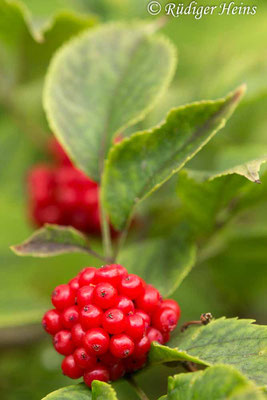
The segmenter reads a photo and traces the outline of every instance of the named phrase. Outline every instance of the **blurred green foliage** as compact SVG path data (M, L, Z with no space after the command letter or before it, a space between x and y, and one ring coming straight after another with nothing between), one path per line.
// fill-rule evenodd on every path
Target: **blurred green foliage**
M26 323L28 332L32 332L32 323L38 323L43 312L49 305L49 295L54 285L69 279L86 264L99 262L85 255L61 256L49 259L17 258L8 247L25 239L33 230L27 215L25 177L30 166L45 159L43 147L49 132L42 108L41 99L44 75L52 55L60 45L74 35L100 21L140 18L151 19L146 12L146 1L126 0L23 0L33 16L31 25L26 24L15 2L0 1L0 239L0 326L15 326L16 341L24 343L27 336L20 326ZM210 311L217 317L224 315L256 318L258 323L266 323L266 236L267 175L262 173L262 184L258 186L238 176L226 177L224 192L217 191L221 181L202 184L198 211L190 212L190 204L186 196L191 192L195 197L197 182L185 190L182 183L185 178L183 174L175 178L141 206L139 212L146 224L142 232L132 232L131 239L138 243L145 235L160 238L186 220L198 231L194 233L199 250L197 262L189 278L185 280L174 296L182 307L182 321L199 318L200 313ZM267 31L267 4L256 0L261 5L256 16L232 16L224 17L208 16L198 21L190 17L171 18L162 30L176 45L179 55L179 62L174 81L169 90L156 107L135 129L150 127L159 122L170 108L192 101L219 97L245 81L248 85L248 94L226 127L191 163L188 167L213 172L267 154L267 120L266 116L267 96L267 55L266 51ZM59 359L47 341L33 331L32 342L40 338L38 343L7 347L6 332L4 328L0 333L1 354L0 359L0 395L3 400L33 400L72 382L59 373ZM157 367L151 384L147 372L141 373L138 378L152 400L166 392L166 376L171 373L168 368ZM242 204L232 213L231 204ZM215 200L214 207L206 210L206 205ZM48 19L56 13L60 13L52 21ZM31 32L37 35L38 43L33 38ZM218 208L217 197L221 200Z

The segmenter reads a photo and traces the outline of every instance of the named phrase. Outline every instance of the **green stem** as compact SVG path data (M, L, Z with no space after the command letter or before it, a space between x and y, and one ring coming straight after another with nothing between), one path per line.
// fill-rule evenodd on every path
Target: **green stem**
M101 225L102 237L104 252L106 258L110 260L112 260L112 252L113 254L112 247L111 236L110 232L110 228L107 216L104 208L102 199L100 194L100 199L101 219Z
M123 246L127 236L128 232L128 225L121 233L119 239L118 238L118 243L115 250L113 260L114 258L114 262L115 262L119 253Z
M133 376L129 376L127 379L127 380L131 385L134 389L138 396L141 400L149 400L149 399L142 389L140 387L136 381L135 380Z

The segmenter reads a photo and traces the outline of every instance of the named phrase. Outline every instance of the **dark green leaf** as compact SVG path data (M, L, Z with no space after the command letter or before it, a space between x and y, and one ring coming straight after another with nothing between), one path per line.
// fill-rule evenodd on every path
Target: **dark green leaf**
M65 46L57 53L52 62L47 77L44 94L44 105L51 128L78 166L94 179L99 181L102 170L104 158L111 144L114 134L144 118L168 84L174 72L175 60L174 48L163 38L151 36L150 26L136 25L111 24L82 35Z
M168 346L162 346L157 344L153 345L150 355L150 361L153 363L158 363L174 361L180 361L184 355L184 360L190 360L208 366L218 364L224 364L233 365L241 372L249 378L253 380L259 385L265 385L267 380L267 355L266 351L267 345L267 326L262 326L253 324L254 320L239 320L235 318L228 319L220 318L203 327L189 327L184 333L176 333L168 344Z
M147 282L154 285L160 292L164 296L170 296L181 283L193 267L195 260L195 256L196 250L194 245L190 239L181 231L166 238L158 238L147 240L137 243L125 248L119 256L119 262L123 265L130 271L141 276Z
M236 370L232 367L221 365L208 368L204 371L200 371L192 373L183 373L169 378L168 385L168 392L166 400L191 400L195 399L202 400L246 400L250 398L257 400L264 400L264 395L250 382ZM248 397L249 394L252 397Z
M17 255L24 256L47 257L67 253L79 252L92 254L95 255L90 246L87 237L79 231L71 227L64 227L46 224L45 226L34 233L31 237L21 244L10 247Z
M204 101L174 109L169 113L165 122L160 126L150 131L139 132L121 142L111 150L105 168L103 180L103 198L112 223L116 228L121 229L126 225L136 205L159 187L175 173L179 171L225 124L237 105L244 91L243 86L223 99L215 101Z

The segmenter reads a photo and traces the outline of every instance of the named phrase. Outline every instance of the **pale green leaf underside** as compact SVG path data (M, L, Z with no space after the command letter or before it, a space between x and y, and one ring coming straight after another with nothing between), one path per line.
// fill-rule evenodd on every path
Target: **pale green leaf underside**
M132 124L142 119L165 89L173 74L176 60L174 48L163 38L151 35L145 25L124 24L109 24L81 35L61 48L53 59L47 76L44 93L44 105L51 128L77 165L92 178L99 181L104 160L115 133Z
M168 385L168 393L165 400L215 400L246 400L250 398L257 400L264 400L264 395L245 377L232 367L223 365L218 365L205 370L192 373L183 373L169 378Z
M196 252L195 245L180 232L167 238L157 238L144 241L137 243L125 248L119 255L118 262L125 266L130 272L140 275L146 282L154 285L160 292L164 296L170 296L181 283L190 271L195 263L195 256Z
M83 384L77 384L79 385L74 385L65 387L50 393L45 397L41 400L92 400L92 394L88 387Z
M168 346L162 346L157 344L153 345L150 354L150 359L151 363L159 363L175 361L181 361L184 351L186 354L184 360L194 361L194 362L209 366L217 364L225 364L234 366L241 372L249 378L253 380L259 385L266 385L267 379L267 326L262 326L253 324L253 320L239 320L235 318L228 319L220 318L203 327L189 327L184 333L176 333L168 344Z
M87 237L72 227L64 227L46 224L44 227L38 230L28 239L21 244L10 247L17 255L24 256L47 257L67 253L72 253L76 252L83 253L92 253Z
M103 190L102 194L107 211L114 226L119 229L123 229L132 213L135 206L160 186L175 173L179 171L215 134L218 130L222 128L236 107L244 91L243 86L226 97L216 101L204 101L173 109L168 115L164 123L149 131L139 132L121 142L110 151L105 167L103 179Z

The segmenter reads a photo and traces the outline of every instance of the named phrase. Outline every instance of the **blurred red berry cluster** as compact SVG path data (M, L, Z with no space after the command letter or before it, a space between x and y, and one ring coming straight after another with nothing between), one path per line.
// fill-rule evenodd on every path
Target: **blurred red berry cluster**
M129 274L123 266L116 264L111 264L97 269L93 267L86 267L74 278L67 284L63 284L56 287L52 294L52 303L55 308L46 312L42 321L44 329L53 336L53 343L56 351L65 356L62 365L62 372L71 378L76 379L83 376L84 382L90 387L93 380L111 381L121 378L124 374L138 370L145 365L151 342L156 341L162 344L166 343L170 338L170 333L176 326L180 316L180 308L174 300L162 300L160 293L152 285L146 284L144 280L133 274Z
M74 166L63 149L57 141L54 139L49 142L49 152L53 159L51 165L43 164L34 166L28 174L28 182L29 204L30 216L34 223L40 226L47 223L70 226L89 234L99 235L101 231L99 204L99 191L98 184L93 181ZM112 231L113 235L116 232Z

